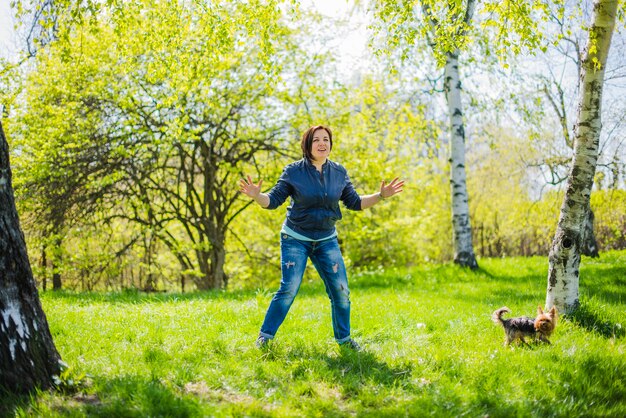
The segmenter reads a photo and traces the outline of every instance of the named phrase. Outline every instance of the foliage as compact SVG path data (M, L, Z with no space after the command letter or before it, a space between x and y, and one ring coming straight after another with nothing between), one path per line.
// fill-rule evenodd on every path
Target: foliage
M21 79L18 67L7 59L3 57L0 57L0 116L4 118L9 115L15 101L21 85Z
M508 130L493 128L486 130L485 136L476 139L474 149L467 161L474 175L469 179L468 184L472 198L470 202L474 227L474 243L478 254L482 256L539 255L547 255L551 241L554 236L556 226L553 221L558 216L564 192L555 188L544 190L546 187L527 166L526 162L540 156L541 150L534 147L528 147L527 142ZM601 252L612 249L623 249L626 230L623 213L616 209L624 206L624 191L617 189L594 190L591 195L591 205L595 215L594 228Z
M461 0L446 2L439 2L431 0L422 0L418 2L409 2L394 0L375 0L372 5L376 18L373 27L377 34L385 38L379 49L379 53L387 53L400 49L402 60L419 53L419 48L414 48L420 40L427 40L432 49L433 55L439 66L444 66L447 54L460 50L467 50L473 43L481 45L486 55L494 55L505 61L511 53L515 54L543 47L545 42L539 28L541 23L547 19L549 11L544 1L527 2L522 0L477 2ZM477 4L481 5L472 23L467 17L468 10Z
M426 104L411 99L411 94L404 95L394 92L396 82L401 85L401 80L388 77L385 83L374 79L365 79L351 90L346 106L352 106L353 111L337 122L339 135L333 156L347 167L357 191L363 195L377 192L383 180L388 182L397 176L408 182L403 193L364 212L352 212L344 210L344 219L338 225L346 255L354 267L374 269L384 266L403 266L430 259L442 259L441 251L445 251L445 238L450 236L446 220L447 214L439 209L446 206L447 195L442 180L443 170L439 160L438 139L441 129L426 115ZM398 91L407 91L400 87Z
M473 272L451 265L425 265L409 269L395 269L359 275L351 279L354 336L366 348L362 354L339 350L332 338L329 301L320 282L305 284L277 338L266 351L259 351L253 344L271 295L267 291L206 292L190 294L94 293L43 292L42 300L58 348L76 376L90 375L78 393L41 393L31 399L4 403L18 416L422 416L426 414L437 416L623 416L626 390L625 334L604 332L624 325L623 299L626 253L609 252L600 259L582 263L581 274L585 276L582 301L585 317L561 318L550 344L505 348L503 330L491 322L491 312L505 304L517 315L532 315L544 297L547 262L543 257L481 260L482 271Z
M472 205L475 222L474 237L477 253L483 256L520 256L547 255L551 241L554 235L556 225L551 225L551 220L558 216L564 193L554 191L544 194L541 200L533 201L525 192L504 187L500 184L495 198L484 200L490 192L489 188L477 188L475 201ZM591 195L591 206L595 213L594 231L601 252L616 249L623 249L626 244L626 226L624 214L614 209L625 204L626 193L622 190L611 190L607 191L594 191Z
M558 215L560 201L559 196L554 193L540 193L524 163L535 156L535 149L527 147L527 142L509 130L493 127L485 130L485 135L475 139L473 151L467 160L473 174L468 180L468 185L472 198L470 202L473 224L474 243L477 254L483 256L532 255L547 254L555 226L553 221Z
M422 66L410 69L393 56L398 74L390 74L384 62L377 62L347 83L336 76L343 65L327 43L340 24L334 19L292 11L292 3L225 2L176 4L171 2L60 2L53 3L60 14L68 4L73 12L57 21L58 32L27 69L29 79L21 80L17 67L0 77L0 87L12 108L5 125L8 129L18 202L36 277L44 284L53 272L62 274L65 285L73 289L182 289L189 290L191 281L203 282L201 262L223 237L225 275L230 289L273 287L279 279L278 233L287 206L268 212L238 196L236 183L244 172L264 181L266 190L274 184L283 166L299 157L299 136L309 125L323 123L332 127L337 141L331 158L346 166L360 194L377 192L381 180L399 176L408 181L404 193L363 212L343 211L344 219L338 223L341 245L353 273L450 259L449 189L442 116L435 93L442 80L427 80ZM476 254L486 256L546 254L558 208L558 194L540 191L537 172L523 165L543 157L560 127L546 122L545 103L536 102L535 86L526 82L524 92L512 91L512 79L520 75L515 65L503 77L491 67L479 75L475 41L532 47L531 34L517 35L514 29L532 14L537 25L544 10L536 3L524 4L523 16L512 17L518 2L489 2L480 4L475 25L461 38L463 26L459 20L441 28L442 51L465 46L471 52L463 63L466 92L472 89L468 115L468 182ZM621 218L621 191L592 195L601 248L624 248L624 227ZM402 40L420 54L422 21L401 20L421 17L418 5L384 27L390 37L412 34L417 38ZM234 163L227 152L215 152L216 173L200 168L202 141L218 150L239 150L246 158ZM211 224L207 208L222 208L206 199L218 195L232 199L222 221ZM526 108L542 108L521 123L511 101L517 100ZM211 241L208 225L225 227L224 236ZM491 97L500 104L496 108L489 103L479 110L471 106ZM262 148L250 153L238 146L247 140ZM400 2L377 2L391 14ZM211 126L225 126L223 138L212 134ZM463 2L446 3L457 15ZM435 12L446 24L444 7ZM617 171L611 187L621 187ZM318 280L312 268L306 280ZM615 152L615 167L623 163ZM553 4L555 17L563 11Z
M623 249L626 245L626 216L623 211L615 210L617 208L624 208L626 204L626 190L602 190L591 194L590 200L595 216L595 234L602 250L607 251L613 249Z
M228 281L223 272L225 233L242 208L234 185L247 163L258 170L280 158L292 111L283 86L285 78L293 75L305 54L289 38L289 30L282 22L277 2L224 3L215 8L200 4L177 4L169 2L140 2L109 9L87 25L78 25L38 54L38 68L32 73L27 98L38 98L21 109L22 117L16 125L18 168L23 166L21 196L49 213L53 227L41 235L65 235L65 218L84 218L71 210L91 211L93 203L106 221L122 220L126 224L134 224L150 249L158 242L168 248L179 264L181 272L199 287L223 287Z

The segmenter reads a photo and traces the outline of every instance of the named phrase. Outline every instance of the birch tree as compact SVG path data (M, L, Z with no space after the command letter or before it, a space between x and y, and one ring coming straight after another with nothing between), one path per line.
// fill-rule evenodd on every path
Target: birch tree
M465 161L465 130L463 109L461 97L462 90L459 69L459 59L460 50L457 48L450 52L447 52L444 70L444 90L448 107L450 138L450 184L451 188L454 255L454 262L476 270L478 266L474 252L468 200L469 196L467 188ZM470 25L474 12L476 1L469 0L462 12L463 23ZM429 8L425 6L424 11L432 26L432 30L436 32L439 23L430 12ZM464 33L466 29L461 29Z
M577 113L577 122L574 128L574 153L566 186L566 192L563 201L556 231L550 251L546 308L554 306L563 313L572 313L579 305L579 270L584 222L586 216L597 163L601 128L601 108L605 67L616 20L618 0L596 0L588 39L580 69L580 83L581 87Z
M436 9L433 2L425 1L421 3L421 10L411 5L407 6L402 2L376 2L377 14L382 21L391 22L391 30L404 31L410 43L414 43L420 32L416 28L422 20L423 35L427 37L435 58L442 62L444 67L444 83L443 87L446 99L448 116L450 177L451 207L453 231L454 262L462 266L474 269L478 267L473 247L469 207L469 196L466 182L465 153L465 129L462 99L462 85L459 70L459 56L461 52L461 45L465 45L468 28L470 28L476 4L476 0L469 0L464 4L460 2L450 2L442 8ZM409 22L409 26L404 28L397 21ZM393 39L398 34L390 34Z
M530 72L537 73L529 80L525 80L525 89L530 84L539 83L536 99L537 109L524 116L527 121L534 125L532 129L539 140L533 141L531 146L538 149L537 157L527 164L541 175L546 183L542 186L562 186L566 183L574 149L573 121L580 89L579 78L587 33L585 27L590 18L593 3L575 5L565 1L563 5L556 4L550 14L550 19L547 31L557 40L540 59L540 65L531 66ZM624 122L624 106L618 92L605 97L605 104L602 109L603 129L600 139L596 175L596 184L599 190L604 186L611 188L619 177L619 157L623 152L619 144ZM590 206L584 223L581 253L586 256L599 257L599 249L594 230L594 212ZM617 54L613 54L608 58L604 83L609 90L611 79L617 81L617 87L626 67L626 60ZM548 128L549 123L536 124L536 121L550 116L554 115L560 130ZM612 43L622 42L626 39L623 34L616 32L613 36Z
M0 121L0 387L11 392L18 393L28 392L37 387L46 388L51 386L54 375L58 375L60 368L60 357L53 342L45 315L42 309L32 273L15 205L9 161L8 145Z
M594 221L594 213L590 206L586 210L587 215L586 215L583 223L583 227L581 231L582 236L581 241L581 254L592 257L599 257L598 245L595 236L593 227ZM563 91L560 85L556 85L558 93L558 102L550 95L547 86L544 88L549 101L559 118L566 144L570 147L570 151L573 151L573 143L570 137L568 118L563 97ZM553 178L558 178L558 174L555 174ZM564 162L566 166L569 165Z

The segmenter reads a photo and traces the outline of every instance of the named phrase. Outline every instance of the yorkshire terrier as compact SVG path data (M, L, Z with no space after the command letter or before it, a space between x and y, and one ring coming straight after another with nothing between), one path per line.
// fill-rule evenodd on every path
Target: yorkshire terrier
M557 320L557 311L555 306L549 311L545 313L539 305L536 318L522 317L507 319L502 319L503 313L511 312L509 308L503 307L492 313L492 320L497 324L501 324L505 331L506 340L505 345L509 345L513 342L517 340L524 344L529 345L523 337L531 337L536 341L538 340L550 344L549 337L554 330Z

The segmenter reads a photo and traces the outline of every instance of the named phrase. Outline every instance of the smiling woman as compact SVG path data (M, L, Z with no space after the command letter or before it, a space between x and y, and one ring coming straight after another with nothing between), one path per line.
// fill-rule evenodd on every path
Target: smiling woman
M283 322L299 290L308 259L310 258L323 281L331 304L334 337L338 344L358 350L359 346L350 336L350 302L346 268L337 237L335 223L342 218L339 200L350 210L362 210L373 206L384 199L401 192L404 182L395 178L388 185L382 180L380 191L371 195L361 196L356 192L344 167L328 158L332 150L332 130L325 126L319 125L311 127L305 131L300 142L303 158L287 166L275 186L267 193L261 193L262 180L255 184L250 177L240 182L240 191L253 199L263 208L275 209L291 197L286 219L282 227L280 240L282 277L280 287L271 302L257 340L257 346L264 347L272 339Z
M332 148L332 134L329 128L324 127L320 127L309 129L305 135L301 144L303 155L312 161L313 165L321 172L321 168L329 155Z

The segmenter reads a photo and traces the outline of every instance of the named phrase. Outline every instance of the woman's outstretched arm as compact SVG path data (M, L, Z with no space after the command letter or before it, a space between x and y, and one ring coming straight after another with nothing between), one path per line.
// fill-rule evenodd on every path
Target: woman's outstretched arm
M396 177L390 183L386 185L384 180L382 181L381 186L379 192L361 197L361 209L369 208L381 201L391 197L398 193L402 192L404 183L404 181Z
M261 193L261 186L263 181L261 179L256 185L248 174L247 179L240 179L240 192L248 196L257 202L261 207L266 208L270 205L270 197L265 193Z

